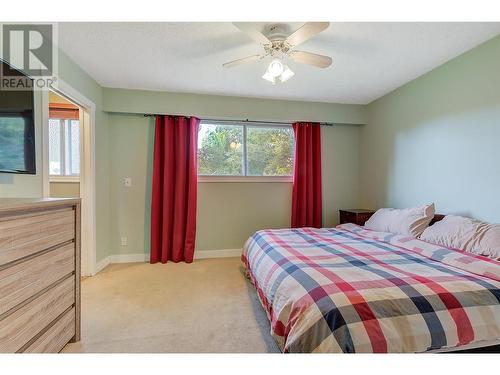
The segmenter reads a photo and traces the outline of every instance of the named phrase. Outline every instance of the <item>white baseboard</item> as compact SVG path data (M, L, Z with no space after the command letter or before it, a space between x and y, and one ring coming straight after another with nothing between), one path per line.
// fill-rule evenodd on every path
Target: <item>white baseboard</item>
M105 258L98 262L96 266L96 274L102 270L110 264L117 263L123 263L142 262L146 262L149 258L149 254L145 254L139 253L141 254L126 254L112 255Z
M149 259L149 254L139 253L137 254L123 254L113 255L109 256L110 260L110 263L122 263L143 262L147 262Z
M242 249L225 249L221 250L199 250L195 251L194 258L195 259L205 259L214 258L233 257L237 257L241 256L242 252Z
M96 274L102 270L110 264L117 263L149 262L149 254L138 253L136 254L125 254L111 255L103 259L97 263L96 268ZM233 257L237 257L241 256L242 249L225 249L221 250L196 250L194 255L194 259L205 259L216 258Z
M96 268L96 273L100 272L102 270L110 264L110 257L106 257L97 263Z

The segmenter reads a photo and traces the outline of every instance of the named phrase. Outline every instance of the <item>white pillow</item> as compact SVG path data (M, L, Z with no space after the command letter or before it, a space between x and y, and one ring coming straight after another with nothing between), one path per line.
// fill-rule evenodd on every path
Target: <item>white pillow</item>
M463 250L495 259L500 259L500 224L490 224L469 218L459 216L447 215L440 221L429 227L425 230L420 238L425 241L440 245Z
M412 208L401 209L385 208L377 210L365 223L365 228L376 231L389 232L399 234L411 235L417 237L421 235L423 231L427 228L434 216L435 210L434 203L424 206Z
M464 250L474 253L492 258L500 261L500 224L490 224L482 222L479 226L473 240L469 246Z
M441 220L426 228L419 239L439 245L458 249L464 249L471 244L474 236L478 229L479 222L469 218L451 215L447 215Z

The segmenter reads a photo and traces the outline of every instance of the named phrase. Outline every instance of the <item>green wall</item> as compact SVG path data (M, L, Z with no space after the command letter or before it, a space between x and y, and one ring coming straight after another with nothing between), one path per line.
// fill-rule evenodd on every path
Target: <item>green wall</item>
M97 213L96 222L97 228L96 239L97 243L96 256L98 261L108 256L109 242L109 213L108 198L109 194L107 140L107 114L102 111L102 88L63 52L58 49L58 77L95 103L96 107L96 197ZM43 193L42 143L42 111L42 96L40 92L35 92L35 109L36 155L37 175L16 175L0 173L0 197L41 197Z
M365 106L344 104L307 102L237 97L164 92L154 91L118 89L110 88L104 88L104 100L103 107L104 111L119 113L134 113L139 114L150 113L154 114L189 115L205 118L226 119L246 119L268 121L307 121L330 122L354 124L366 124Z
M154 124L152 118L146 118L141 114L109 113L109 139L110 201L110 254L134 254L147 252L149 248L149 223L150 189ZM247 238L257 229L288 227L290 222L291 196L291 183L227 183L199 182L198 187L197 230L197 251L210 250L241 249ZM360 126L352 125L339 125L331 127L322 127L322 135L324 223L329 227L338 223L338 208L355 207L358 199L358 180L359 138ZM252 119L260 119L259 107L253 105L254 99L245 99L247 112ZM132 187L124 187L124 177L132 177ZM352 121L362 120L362 114L356 112ZM127 246L121 246L120 237L127 237ZM134 97L136 102L142 100L138 92ZM285 101L284 105L294 105ZM128 103L121 103L125 108ZM301 116L307 116L307 112Z
M366 106L303 102L102 88L62 52L59 58L60 77L96 104L96 141L97 261L113 254L140 253L148 250L151 159L153 136L152 119L143 117L143 113L185 114L225 119L244 119L276 121L306 120L350 124L369 124L364 126L342 125L322 128L324 224L333 227L338 221L338 209L357 206L377 208L383 206L403 207L435 201L439 212L464 214L491 221L500 221L500 202L495 198L500 182L500 36L489 41ZM200 183L198 195L197 251L240 248L250 233L263 227L283 227L289 225L291 185L287 183ZM0 196L42 196L41 147L41 114L37 110L37 164L40 172L35 176L17 176L0 174ZM133 185L130 189L123 186L123 177L132 177ZM120 239L128 236L128 246L120 246Z
M385 206L403 207L418 205L434 201L438 212L462 214L494 222L500 222L500 201L497 197L500 184L500 37L496 37L370 104L368 108L368 125L361 131L360 158L361 204L374 208Z
M95 103L96 107L95 142L96 186L96 260L100 261L109 255L110 225L109 186L108 145L108 117L107 113L103 112L103 91L102 87L67 56L63 52L59 52L59 75L65 82Z
M310 121L333 122L341 124L331 128L323 127L324 216L326 225L334 225L338 219L338 208L356 205L358 192L358 156L359 126L345 124L366 124L365 106L230 97L219 96L102 88L63 52L59 51L59 77L96 104L96 180L97 262L109 255L146 252L149 246L149 221L151 157L153 137L151 119L143 117L143 113L160 113L185 114L225 119L245 119L275 121ZM201 250L241 248L247 237L255 230L266 227L282 227L289 226L291 183L199 183L197 248ZM41 96L37 96L37 157L38 175L26 176L0 174L0 197L38 197L42 195L41 144ZM133 185L130 189L123 186L123 177L133 177ZM120 246L120 237L128 237L128 246Z
M119 254L142 253L149 247L149 208L150 200L152 157L154 134L154 118L147 118L141 115L109 114L109 139L108 144L110 172L109 177L110 201L110 254ZM132 177L132 187L124 187L124 177ZM121 246L120 237L127 237L128 243L126 247Z

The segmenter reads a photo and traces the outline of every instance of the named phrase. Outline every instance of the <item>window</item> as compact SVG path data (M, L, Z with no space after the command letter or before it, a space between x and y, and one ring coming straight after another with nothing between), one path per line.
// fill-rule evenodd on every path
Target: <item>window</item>
M49 121L49 170L51 176L67 176L78 177L80 173L80 137L79 120L51 118Z
M201 121L198 137L198 176L207 176L274 177L290 177L293 173L294 138L291 126L250 125L243 123L222 123Z

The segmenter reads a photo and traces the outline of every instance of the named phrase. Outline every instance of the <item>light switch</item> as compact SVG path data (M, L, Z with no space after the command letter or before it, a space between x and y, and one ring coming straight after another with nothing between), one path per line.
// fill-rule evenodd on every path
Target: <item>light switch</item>
M131 187L132 185L132 181L131 177L126 177L124 180L124 186L127 187Z
M121 237L121 246L127 246L127 237Z

